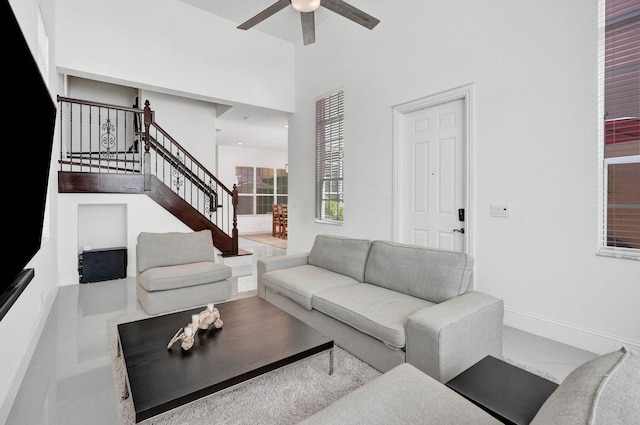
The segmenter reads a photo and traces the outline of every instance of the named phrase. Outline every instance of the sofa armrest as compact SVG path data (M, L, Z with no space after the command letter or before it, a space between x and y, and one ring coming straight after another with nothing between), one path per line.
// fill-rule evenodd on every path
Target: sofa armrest
M284 269L308 264L309 252L297 254L274 256L261 258L257 262L257 295L263 298L266 298L265 287L262 277L264 273L274 270Z
M441 382L445 383L488 355L502 359L502 335L504 310L503 301L487 294L477 291L471 291L442 303L419 310L409 317L406 326L406 361Z

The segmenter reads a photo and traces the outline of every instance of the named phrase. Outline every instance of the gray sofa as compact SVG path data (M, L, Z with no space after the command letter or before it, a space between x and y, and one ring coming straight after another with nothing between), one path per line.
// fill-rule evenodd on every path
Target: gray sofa
M232 290L231 278L232 272L231 267L216 262L216 254L211 231L207 229L193 232L173 232L159 233L143 232L138 235L136 249L136 287L138 299L146 312L152 315L177 310L206 305L207 303L223 301L231 298Z
M335 343L380 371L385 372L406 361L438 381L446 382L487 355L502 356L503 301L472 289L473 258L467 254L438 250L386 241L375 241L318 234L309 253L261 258L257 264L257 294L265 299L334 339Z
M299 423L299 425L384 425L393 424L416 425L420 424L455 425L498 424L502 423L468 400L407 363L398 366L340 399ZM625 425L640 424L640 353L636 350L623 347L616 351L602 355L580 366L570 373L539 409L529 425Z

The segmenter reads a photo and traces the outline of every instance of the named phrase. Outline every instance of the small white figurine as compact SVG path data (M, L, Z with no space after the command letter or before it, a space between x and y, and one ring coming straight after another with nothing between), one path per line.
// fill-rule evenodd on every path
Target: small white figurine
M215 308L213 303L209 303L206 309L199 313L199 329L208 329L212 325L216 328L221 328L224 322L221 320L219 310Z
M191 314L191 322L183 328L180 328L168 344L166 348L170 349L177 341L181 340L181 348L184 350L190 350L193 346L195 341L194 339L199 329L206 330L212 325L217 329L222 327L223 321L221 320L219 311L215 308L213 303L209 303L206 309L198 314Z
M191 323L183 328L180 328L168 344L167 347L169 349L179 340L181 340L181 348L184 350L188 350L192 348L194 344L194 331Z

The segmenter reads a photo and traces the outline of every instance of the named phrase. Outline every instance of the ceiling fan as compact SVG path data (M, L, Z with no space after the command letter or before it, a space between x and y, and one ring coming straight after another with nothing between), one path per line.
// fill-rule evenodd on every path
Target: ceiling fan
M278 1L251 18L237 27L238 29L247 30L290 5L295 9L300 12L304 45L315 43L315 25L314 12L318 7L322 6L369 29L373 29L380 21L372 16L353 6L341 0L278 0Z

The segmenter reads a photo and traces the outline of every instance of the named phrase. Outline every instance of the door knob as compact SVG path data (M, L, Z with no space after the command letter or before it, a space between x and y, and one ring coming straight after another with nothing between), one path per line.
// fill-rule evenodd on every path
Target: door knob
M464 228L459 228L461 229L453 229L454 232L465 233L465 232Z

